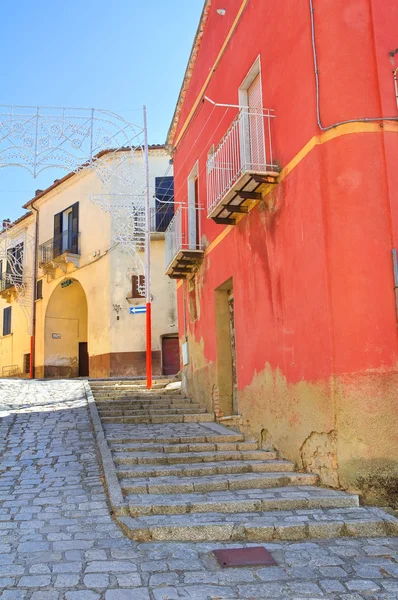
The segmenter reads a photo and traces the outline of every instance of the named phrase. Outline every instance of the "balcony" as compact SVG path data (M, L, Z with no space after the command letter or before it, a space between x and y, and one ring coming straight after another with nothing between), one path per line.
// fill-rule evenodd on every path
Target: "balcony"
M204 253L204 248L200 242L198 210L194 208L191 210L185 207L180 207L174 215L165 233L165 241L166 273L170 278L177 279L186 279L193 273L203 259Z
M165 233L171 221L174 216L174 204L172 203L163 204L155 208L150 208L150 229L151 233Z
M0 297L8 302L10 302L14 300L16 296L16 286L22 285L23 281L23 276L19 272L14 274L10 273L3 273L0 279Z
M70 231L65 231L39 246L39 267L46 272L55 270L56 268L60 268L67 273L67 265L72 264L75 268L79 268L80 244L80 233L73 233Z
M261 199L260 187L264 184L277 184L279 175L279 168L275 162L273 156L271 130L275 115L272 109L244 109L239 111L220 143L208 157L207 164L207 203L208 217L221 224L236 224L236 215L249 212L248 203L253 200L257 201Z

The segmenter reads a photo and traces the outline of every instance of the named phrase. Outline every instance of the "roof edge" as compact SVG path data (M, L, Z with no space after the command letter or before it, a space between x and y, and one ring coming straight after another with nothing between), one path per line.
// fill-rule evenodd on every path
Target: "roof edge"
M88 163L84 163L75 171L71 172L67 174L63 177L54 181L55 182L44 190L40 192L22 206L22 208L28 209L35 201L41 198L55 189L66 181L70 178L79 173L87 166L90 164ZM96 160L108 154L111 154L117 152L122 152L131 151L132 149L128 147L123 147L116 149L104 149L94 156L95 161ZM167 150L166 145L164 144L153 144L148 146L149 153L152 150Z

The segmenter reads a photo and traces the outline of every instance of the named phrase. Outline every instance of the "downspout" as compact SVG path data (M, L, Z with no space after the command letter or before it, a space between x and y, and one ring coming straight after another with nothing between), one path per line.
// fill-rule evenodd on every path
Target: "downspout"
M34 379L35 377L34 373L35 369L35 355L36 327L36 296L37 268L38 244L39 222L39 213L38 209L37 209L32 202L31 207L35 213L35 232L34 255L33 281L32 298L32 327L31 342L30 365L30 379Z

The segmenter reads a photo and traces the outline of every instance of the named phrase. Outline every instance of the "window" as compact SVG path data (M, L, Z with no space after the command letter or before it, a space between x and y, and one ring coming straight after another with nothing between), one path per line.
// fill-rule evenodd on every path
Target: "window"
M41 279L42 280L38 280L36 284L36 300L44 298L43 297L43 280Z
M174 180L173 176L166 176L162 177L155 177L155 230L158 232L164 232L167 228L174 215Z
M79 203L77 202L63 211L54 215L54 232L53 249L54 257L60 256L63 252L69 252L73 254L78 254L79 252L78 238L79 218Z
M25 374L30 373L30 353L26 354L24 354L23 365L23 371Z
M24 246L23 242L22 242L7 250L7 259L6 272L7 286L5 287L10 287L16 283L22 283L23 267L24 250Z
M132 279L132 298L141 298L145 297L145 292L141 293L139 288L141 288L141 291L145 286L145 277L142 275L138 276L133 274Z
M3 262L4 261L0 260L0 281L2 280L3 274Z
M8 307L3 310L3 336L10 335L11 333L11 307Z

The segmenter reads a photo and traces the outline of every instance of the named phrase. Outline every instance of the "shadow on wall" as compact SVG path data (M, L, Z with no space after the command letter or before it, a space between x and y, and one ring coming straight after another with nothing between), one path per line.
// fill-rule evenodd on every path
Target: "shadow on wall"
M82 372L85 360L84 349L87 354L87 327L88 313L86 295L79 281L72 279L68 279L57 286L52 294L47 307L45 320L44 343L44 377L75 377L89 374Z

